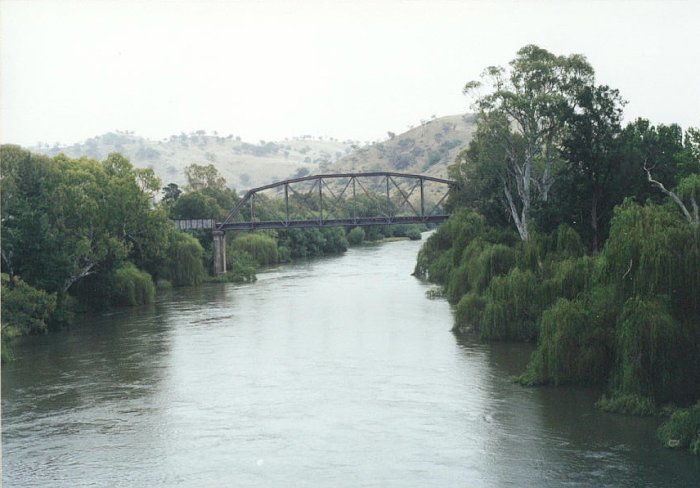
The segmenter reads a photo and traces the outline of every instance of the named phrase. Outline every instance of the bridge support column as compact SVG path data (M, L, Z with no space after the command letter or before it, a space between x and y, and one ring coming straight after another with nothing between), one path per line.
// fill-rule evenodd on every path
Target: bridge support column
M226 272L226 239L224 231L214 230L213 233L213 269L214 275L219 275Z

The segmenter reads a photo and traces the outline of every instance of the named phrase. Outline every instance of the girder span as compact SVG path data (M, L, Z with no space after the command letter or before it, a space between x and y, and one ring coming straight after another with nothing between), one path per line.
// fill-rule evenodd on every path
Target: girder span
M457 187L457 182L430 176L389 172L368 172L364 173L344 173L308 176L281 181L249 190L216 229L221 231L232 230L272 229L370 225L382 225L441 222L449 217L442 206L450 191Z

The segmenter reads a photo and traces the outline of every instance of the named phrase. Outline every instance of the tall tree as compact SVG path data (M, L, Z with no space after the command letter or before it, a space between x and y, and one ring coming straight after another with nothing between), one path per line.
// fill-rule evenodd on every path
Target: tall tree
M566 118L577 106L579 91L594 83L594 71L583 55L557 56L542 48L532 45L528 45L519 50L515 59L511 61L509 70L495 66L488 67L481 78L489 84L489 93L477 96L475 103L478 113L478 122L483 140L475 143L500 146L496 151L499 159L475 161L476 164L488 164L494 167L493 176L498 179L504 202L522 240L528 240L530 233L529 223L533 200L547 201L556 177L556 171L562 160L560 152ZM464 94L475 94L483 86L483 82L473 81L465 85ZM490 151L482 151L478 154L488 155Z
M563 142L563 153L569 165L568 185L562 190L566 192L562 199L571 202L582 199L588 202L581 202L583 207L588 207L588 226L580 225L581 235L590 235L590 248L597 251L602 243L601 223L610 219L612 208L624 199L624 194L614 188L623 186L617 180L620 165L618 137L622 129L621 122L624 103L618 91L605 86L586 86L576 95L577 110L569 112L566 122L568 127Z

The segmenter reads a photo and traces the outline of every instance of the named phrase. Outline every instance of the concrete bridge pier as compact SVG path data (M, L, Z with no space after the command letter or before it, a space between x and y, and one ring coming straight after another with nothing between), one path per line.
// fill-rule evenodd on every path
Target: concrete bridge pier
M226 272L226 239L224 231L214 230L213 233L213 269L214 275L219 275Z

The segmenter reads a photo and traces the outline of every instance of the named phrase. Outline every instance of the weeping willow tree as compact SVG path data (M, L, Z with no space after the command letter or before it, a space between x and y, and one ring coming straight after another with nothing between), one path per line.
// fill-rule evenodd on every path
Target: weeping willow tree
M700 312L700 245L693 227L687 224L673 207L653 205L640 206L628 199L617 208L611 224L610 236L601 255L602 265L601 282L612 284L618 297L623 301L633 296L649 297L662 296L668 299L675 316L682 317L697 316Z
M173 229L168 236L169 243L167 251L167 262L164 268L162 275L176 286L189 286L201 284L206 276L206 273L203 262L204 256L204 250L198 240L194 237L188 234Z
M685 402L700 396L700 251L696 232L673 206L647 205L643 207L629 200L617 208L611 224L610 236L600 256L593 263L591 258L581 258L579 265L588 269L589 283L573 283L574 290L583 288L584 292L576 297L569 293L570 300L559 300L542 314L539 345L520 381L527 383L609 383L613 395L600 401L603 408L631 413L651 413L656 404L672 401ZM562 279L553 294L567 295L568 279ZM562 262L560 272L566 270Z
M491 282L485 294L485 304L479 331L482 338L493 340L520 340L531 341L537 337L537 321L541 312L542 304L541 288L538 284L537 276L529 270L523 271L517 267L505 276L497 276Z
M131 263L127 263L116 270L114 274L114 289L112 297L112 304L120 306L131 306L152 303L155 297L155 285L150 275L146 272L139 269Z
M274 238L264 234L249 233L247 234L240 234L230 241L229 247L227 255L232 255L238 252L247 252L259 266L268 266L279 262L279 256L277 244Z
M418 254L414 275L432 282L445 284L450 271L454 267L460 265L462 251L476 238L484 235L486 226L486 219L476 212L459 209L443 224L435 232L424 244Z

